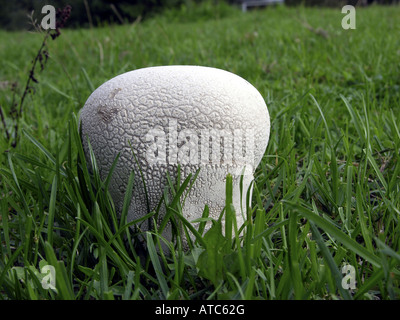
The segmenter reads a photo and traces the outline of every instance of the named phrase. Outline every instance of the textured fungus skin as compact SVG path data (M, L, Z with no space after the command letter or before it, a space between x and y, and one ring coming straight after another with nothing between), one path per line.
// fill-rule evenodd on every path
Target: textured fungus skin
M181 182L190 173L195 173L200 167L200 172L184 203L183 212L188 221L201 217L205 203L209 206L211 217L217 220L225 204L225 190L226 174L231 173L233 177L233 199L239 226L243 223L244 208L240 207L241 200L239 186L240 174L245 167L243 182L243 207L246 202L246 192L253 178L253 174L265 151L269 139L270 123L267 107L260 93L249 83L240 77L229 72L214 68L195 66L164 66L140 69L125 73L106 82L93 92L85 104L80 116L84 149L89 160L88 143L89 139L103 180L106 176L118 152L120 157L110 182L109 190L118 211L121 212L126 187L131 170L135 172L134 190L128 213L128 222L141 217L157 207L164 191L167 170L173 178L177 171L177 164L181 165ZM229 137L235 132L242 132L246 140L242 140L242 154L247 160L241 161L235 158L239 150L233 151L233 158L225 157L229 152ZM148 193L147 203L142 180L132 149L142 170ZM254 150L247 151L246 147L251 145L250 140L254 138ZM223 132L227 133L227 138L222 139L217 135ZM213 142L220 141L220 148L212 147ZM184 136L183 132L192 133L192 138ZM195 151L210 150L208 154ZM142 230L147 230L147 224L141 226ZM204 132L210 132L211 139Z

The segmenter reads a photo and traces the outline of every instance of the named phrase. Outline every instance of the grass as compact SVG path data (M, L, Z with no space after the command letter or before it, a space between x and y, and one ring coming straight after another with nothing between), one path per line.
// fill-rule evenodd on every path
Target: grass
M0 141L1 156L0 173L0 299L323 299L400 299L400 229L398 221L400 212L400 78L399 7L379 7L357 8L357 30L341 29L342 16L340 9L294 8L277 7L243 13L223 6L215 12L206 6L182 9L142 22L84 30L63 30L57 41L48 43L50 56L46 70L36 76L35 94L27 97L21 122L22 134L16 149L11 148L3 135ZM89 175L81 143L77 120L79 111L91 92L105 81L123 72L143 67L169 64L191 64L211 66L228 70L245 78L261 92L268 106L272 121L270 141L262 161L257 169L252 202L246 213L248 218L243 226L237 225L231 202L231 181L228 176L226 188L226 229L224 234L220 221L214 221L211 229L204 234L204 225L208 212L206 206L198 230L183 217L180 202L196 176L170 177L163 205L167 206L167 217L177 227L173 243L164 240L158 228L144 233L145 248L137 247L136 234L130 227L148 219L157 219L157 212L151 212L139 221L127 222L125 212L117 214L107 190L108 178L102 182L97 171ZM32 60L41 42L41 35L0 31L0 81L24 83ZM56 282L55 289L44 289L41 283L46 274L40 270L47 263L55 268ZM344 265L354 266L356 289L343 289ZM8 89L1 89L0 104L4 107L11 105L12 95ZM183 232L194 234L194 240L185 252L181 239ZM158 249L163 245L170 249L169 256ZM127 192L125 204L130 200Z

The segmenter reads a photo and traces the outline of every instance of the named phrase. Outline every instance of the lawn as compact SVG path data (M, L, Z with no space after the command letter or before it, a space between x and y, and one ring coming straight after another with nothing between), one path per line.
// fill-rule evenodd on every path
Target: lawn
M400 293L400 107L400 6L357 8L356 30L343 30L340 24L344 16L340 9L285 7L280 6L245 12L224 6L213 8L206 4L198 7L184 7L147 20L124 25L75 30L63 29L60 37L48 41L49 58L42 72L37 69L31 91L25 99L19 126L17 147L13 148L2 127L0 142L0 299L290 299L400 299ZM163 241L157 229L145 233L146 247L141 251L135 244L136 235L131 227L135 222L120 221L103 181L88 172L79 134L78 114L91 92L104 82L123 72L150 66L180 64L209 66L228 70L246 79L258 89L264 98L271 116L271 133L268 148L257 170L251 208L247 210L247 220L243 226L234 226L232 239L224 236L217 220L209 233L203 234L182 217L179 200L190 181L171 178L169 188L173 198L164 200L170 220L197 236L187 251L183 250L179 230L168 255L157 249ZM7 114L21 97L31 66L43 40L43 34L37 33L0 31L0 100L11 135L14 130L12 120ZM55 286L46 287L46 264L54 268ZM154 219L158 212L150 212L147 218ZM228 178L226 192L229 196L231 186ZM226 210L221 213L231 217L232 211ZM18 83L13 93L11 83Z

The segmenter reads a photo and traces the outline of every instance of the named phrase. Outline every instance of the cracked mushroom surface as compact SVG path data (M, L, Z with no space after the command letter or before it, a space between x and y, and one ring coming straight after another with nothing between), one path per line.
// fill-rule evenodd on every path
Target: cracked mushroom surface
M183 214L188 221L200 218L206 204L209 206L209 216L214 219L218 218L225 205L225 188L226 176L229 172L233 177L233 199L239 227L244 222L246 198L246 193L251 183L255 169L263 156L269 140L270 124L268 109L261 94L246 80L230 72L214 68L197 66L161 66L139 69L122 74L104 83L91 94L81 111L80 118L83 144L86 155L89 161L88 139L92 147L102 179L106 177L116 156L121 153L109 185L109 191L119 212L122 210L124 195L131 171L135 173L133 194L128 213L128 221L140 218L156 208L162 198L167 181L167 171L174 179L179 164L181 168L181 182L190 173L194 174L200 168L199 174L184 203ZM242 209L239 182L243 173L243 184ZM160 218L166 210L161 205ZM142 174L147 190L147 198L142 179ZM150 226L143 224L141 230L145 230Z

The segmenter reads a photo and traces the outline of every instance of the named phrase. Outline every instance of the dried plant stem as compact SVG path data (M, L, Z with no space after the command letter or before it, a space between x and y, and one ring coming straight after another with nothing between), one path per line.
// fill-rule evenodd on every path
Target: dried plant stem
M50 28L45 34L45 36L39 49L33 61L32 66L29 72L29 74L26 85L20 100L18 113L16 116L16 121L14 127L14 140L12 144L12 147L16 147L16 146L18 139L18 134L19 122L22 115L24 101L27 95L31 90L32 89L30 85L32 81L36 83L38 82L35 77L34 74L36 66L41 57L46 46L46 42L50 34Z
M29 76L22 96L21 97L19 105L19 117L22 113L22 109L25 98L27 94L30 90L30 85L31 81L37 82L37 81L34 76L34 72L38 61L39 61L39 57L41 56L42 52L46 45L46 41L49 36L50 32L48 31L47 31L44 38L40 48L34 60L31 68L29 72Z
M8 142L10 140L10 136L6 123L5 118L3 113L3 109L1 105L0 106L0 115L3 126L7 137Z
M68 5L62 9L58 9L56 13L56 25L55 29L49 29L44 33L44 37L41 45L34 59L33 59L31 68L29 72L25 87L18 104L14 104L15 91L16 85L13 85L12 90L14 92L11 109L9 113L10 118L13 120L14 126L14 132L10 132L7 126L6 115L3 111L2 107L0 105L0 118L5 130L6 137L8 142L13 138L12 147L15 148L18 142L18 134L20 122L23 112L24 101L29 93L34 93L32 83L38 83L38 81L35 77L35 72L39 63L42 72L45 64L48 58L47 43L49 36L54 40L61 35L60 29L63 28L71 13L71 6Z

